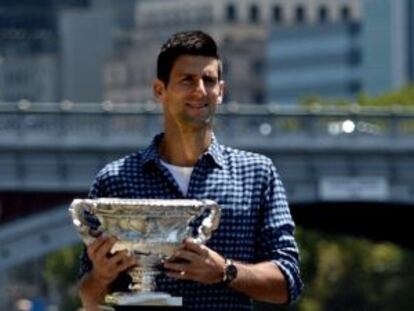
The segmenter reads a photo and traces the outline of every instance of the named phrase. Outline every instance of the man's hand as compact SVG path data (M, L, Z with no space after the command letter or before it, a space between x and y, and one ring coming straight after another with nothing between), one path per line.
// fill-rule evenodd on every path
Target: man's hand
M133 257L128 255L126 251L121 251L111 255L110 251L117 240L113 237L108 237L100 236L92 243L87 248L87 253L93 265L92 270L81 279L79 288L79 292L83 305L88 311L96 309L98 305L102 303L111 283L115 280L119 273L138 264Z
M181 247L175 251L172 257L165 261L164 266L168 271L167 276L178 279L192 280L204 284L212 284L221 282L223 278L224 273L225 259L216 252L204 245L195 243L193 239L186 239Z
M110 255L110 251L115 243L117 241L115 237L102 237L97 238L94 242L87 247L87 253L89 257L93 264L93 268L91 272L96 279L102 284L107 286L115 280L119 273L134 265L136 265L136 261L132 257L128 256L127 251L120 251Z
M168 270L167 275L176 279L191 280L205 284L213 284L221 282L223 278L225 266L225 259L216 252L204 245L197 244L191 239L186 239L181 247L176 251L172 257L165 261L164 266ZM238 269L237 278L227 286L254 299L274 303L280 304L288 302L288 289L286 279L280 269L275 263L268 261L252 264L248 264L235 261L234 263Z

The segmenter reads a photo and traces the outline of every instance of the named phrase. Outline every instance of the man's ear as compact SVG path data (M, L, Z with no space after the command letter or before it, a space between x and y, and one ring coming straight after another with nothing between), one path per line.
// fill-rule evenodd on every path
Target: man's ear
M225 83L222 79L219 83L219 95L217 100L217 104L221 104L223 100L225 88Z
M165 90L164 84L161 80L157 79L155 79L153 83L153 93L156 100L160 102L163 102L164 92L164 88Z

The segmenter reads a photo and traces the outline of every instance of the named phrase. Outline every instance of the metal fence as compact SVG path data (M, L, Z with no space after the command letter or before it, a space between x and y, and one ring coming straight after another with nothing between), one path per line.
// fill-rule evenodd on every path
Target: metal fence
M285 142L299 142L306 145L312 141L326 144L332 142L337 143L360 140L370 143L374 141L386 143L410 140L414 142L414 108L394 107L389 108L351 106L345 107L312 107L264 105L246 105L229 103L220 106L215 119L215 132L223 139L237 145L256 147L263 147ZM0 103L0 145L20 145L20 146L41 144L48 145L123 145L138 144L162 130L162 113L160 105L154 103L136 104L90 103L32 103L24 101L16 103Z

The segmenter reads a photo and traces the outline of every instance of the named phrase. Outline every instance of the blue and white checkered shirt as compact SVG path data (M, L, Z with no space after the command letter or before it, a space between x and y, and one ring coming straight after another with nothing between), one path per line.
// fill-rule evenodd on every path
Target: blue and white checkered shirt
M264 156L220 145L213 136L212 142L206 152L199 157L192 174L186 198L205 199L215 200L221 207L222 213L219 227L206 244L223 256L240 262L253 263L264 261L272 261L280 268L288 281L289 295L289 302L295 301L301 293L302 283L300 278L298 250L294 238L294 223L291 217L283 185L271 160ZM159 144L162 138L161 134L155 137L151 145L145 150L125 157L109 164L98 174L90 193L90 197L146 198L172 199L185 198L168 169L160 163ZM252 310L252 304L249 298L221 284L213 285L203 285L195 282L177 280L162 276L157 279L157 290L168 292L174 296L182 296L185 309L202 310ZM84 251L81 263L81 274L91 269L91 263ZM125 285L125 277L120 276L112 288Z

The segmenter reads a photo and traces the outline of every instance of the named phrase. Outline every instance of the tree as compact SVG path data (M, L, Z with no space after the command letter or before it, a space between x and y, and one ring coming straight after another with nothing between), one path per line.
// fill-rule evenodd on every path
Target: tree
M82 247L81 245L77 245L68 247L50 254L46 256L43 273L49 289L49 295L52 296L58 295L60 297L53 297L58 300L60 311L73 311L80 307L80 302L77 296L76 287L78 277L79 265L79 257Z
M368 94L361 92L357 97L355 102L351 100L342 98L325 98L317 96L313 96L305 97L299 102L306 107L321 106L329 106L344 107L348 106L352 104L357 104L363 106L403 107L414 107L414 84L410 84L395 91L385 93L378 96L369 96Z

